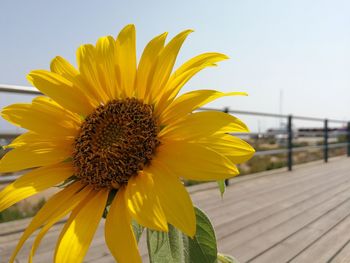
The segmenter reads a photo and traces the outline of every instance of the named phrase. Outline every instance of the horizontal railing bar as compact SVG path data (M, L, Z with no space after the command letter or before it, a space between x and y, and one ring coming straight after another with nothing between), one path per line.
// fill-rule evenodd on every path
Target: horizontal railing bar
M313 145L311 146L294 147L293 146L293 150L291 151L295 152L306 151L310 149L323 149L327 146L323 145ZM328 144L328 148L339 148L346 147L347 145L347 143L335 143L333 144Z
M237 133L230 133L231 135L236 136L243 136L243 137L248 135L251 136L267 136L282 135L286 135L289 133L286 131L275 131L273 132L257 132ZM295 131L294 133L293 131L293 136L296 137L300 136L301 137L305 136L306 137L313 137L318 138L323 136L323 132L299 132ZM349 133L345 132L337 132L329 131L329 136L331 137L335 137L341 135L345 135Z
M269 117L286 118L288 117L288 115L284 115L272 113L268 113L254 112L247 111L231 110L230 109L226 112L231 113L237 114L250 115L260 116ZM222 109L211 108L203 107L202 107L197 110L205 110L203 111L209 110L218 111L222 111Z
M2 175L1 177L0 175L0 186L1 184L10 183L12 182L21 176L17 175L5 175L7 176Z
M348 143L337 143L331 144L333 143L329 144L328 143L328 148L338 148L347 147L348 145Z
M257 151L255 154L255 156L260 156L271 155L287 153L288 151L288 149L277 149L273 150ZM293 147L292 152L296 152L305 151L312 149L324 149L325 147L325 145L315 145L311 146L295 147ZM328 148L340 148L347 147L348 144L346 143L335 143L333 144L328 144Z
M18 93L23 94L39 95L42 94L42 93L33 87L22 86L8 85L0 85L0 92Z
M289 151L286 149L277 149L275 150L269 150L259 151L255 152L254 156L261 156L270 155L281 154L286 153Z
M278 114L272 113L256 112L250 111L246 111L234 110L228 109L227 112L229 113L246 115L250 115L266 117L286 118L288 118L289 115ZM293 119L303 120L314 121L323 121L326 119L322 118L312 117L300 116L296 116L292 115L293 117ZM347 121L343 120L328 119L329 122L338 123L347 123ZM222 111L222 109L221 109L202 107L197 110L205 110Z
M293 115L293 118L300 120L317 121L324 121L326 119L329 121L327 122L338 123L344 124L348 122L349 121L343 120L329 119L325 118L325 119L313 117L296 116Z
M298 136L312 137L323 136L324 132L325 131L315 132L301 132L295 131L293 134L293 135ZM342 132L336 131L328 131L329 135L329 136L333 136L346 135L347 133L346 131Z

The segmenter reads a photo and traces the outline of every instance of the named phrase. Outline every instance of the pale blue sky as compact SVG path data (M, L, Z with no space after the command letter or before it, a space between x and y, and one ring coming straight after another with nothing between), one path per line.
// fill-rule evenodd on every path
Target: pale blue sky
M248 0L192 1L181 0L171 1L150 0L104 1L80 0L76 1L18 0L1 0L0 7L0 84L28 85L24 76L32 69L48 68L51 59L56 55L60 55L75 63L75 50L82 43L94 43L98 37L105 35L116 35L123 26L129 23L136 24L138 54L153 36L166 31L172 36L184 29L191 28L195 30L185 43L178 60L178 64L201 52L210 51L218 51L229 55L231 59L220 64L218 68L211 68L201 73L186 85L185 91L196 89L217 89L223 91L247 91L251 96L245 97L226 98L211 104L215 106L229 106L233 109L269 112L279 112L279 102L280 90L283 90L283 113L342 119L350 119L350 0ZM15 100L3 92L0 96L0 107ZM0 129L8 129L4 122L0 122ZM256 125L255 120L249 120L252 126Z

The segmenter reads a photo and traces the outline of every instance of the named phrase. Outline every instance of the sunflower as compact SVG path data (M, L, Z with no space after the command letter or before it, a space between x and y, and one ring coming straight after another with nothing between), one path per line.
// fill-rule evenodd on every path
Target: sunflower
M208 111L194 112L200 106L224 96L245 95L239 92L224 93L213 90L197 90L178 96L180 90L188 80L201 70L227 58L221 53L204 53L189 60L172 73L176 58L180 48L191 30L181 32L165 45L166 33L157 36L147 44L137 66L135 42L135 27L129 24L119 34L116 39L110 36L100 38L95 45L81 45L77 51L78 70L62 57L56 57L51 61L50 70L33 70L26 78L46 96L40 96L27 104L14 104L4 108L1 113L2 117L13 124L28 130L5 147L12 149L0 160L0 172L11 172L32 169L0 192L0 212L19 201L53 186L61 185L61 190L50 198L33 219L24 232L10 260L12 262L28 237L36 230L40 229L34 241L29 257L30 262L43 237L54 224L69 215L57 241L54 256L54 262L82 262L106 207L108 212L105 222L105 239L110 252L119 263L141 261L131 223L133 219L140 225L157 231L168 231L168 223L176 227L189 236L195 236L196 220L192 202L181 180L186 179L202 181L220 180L234 176L239 173L235 165L250 158L254 151L251 145L227 133L248 131L246 125L236 118L223 112Z

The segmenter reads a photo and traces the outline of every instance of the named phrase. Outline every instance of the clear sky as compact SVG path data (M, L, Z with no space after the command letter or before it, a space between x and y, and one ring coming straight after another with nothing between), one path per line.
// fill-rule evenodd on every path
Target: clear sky
M282 90L282 113L288 114L345 119L350 119L350 1L346 0L207 0L195 1L184 0L168 1L162 0L94 1L90 0L60 1L34 0L29 1L9 0L1 0L0 7L0 84L28 85L25 76L31 69L48 68L51 59L56 55L60 55L75 63L75 50L82 43L94 43L98 37L105 35L116 35L123 26L129 23L136 24L138 54L153 36L166 31L172 36L184 29L191 28L195 30L185 43L178 60L178 64L201 52L216 51L229 55L231 59L220 64L218 68L210 68L201 73L186 85L185 91L196 89L217 89L223 91L247 91L251 96L226 98L211 104L217 107L227 106L240 110L271 112L280 113L279 99ZM28 100L23 97L12 98L3 92L0 96L0 107L15 100ZM0 122L0 131L8 128L4 122ZM255 120L249 120L255 126Z

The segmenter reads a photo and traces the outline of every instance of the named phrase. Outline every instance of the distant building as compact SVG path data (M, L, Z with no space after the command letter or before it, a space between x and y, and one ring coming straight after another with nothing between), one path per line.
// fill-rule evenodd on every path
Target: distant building
M298 136L301 137L323 137L324 135L324 128L299 128L298 131ZM347 131L345 127L341 128L328 128L328 132L330 136L337 136L343 134Z

